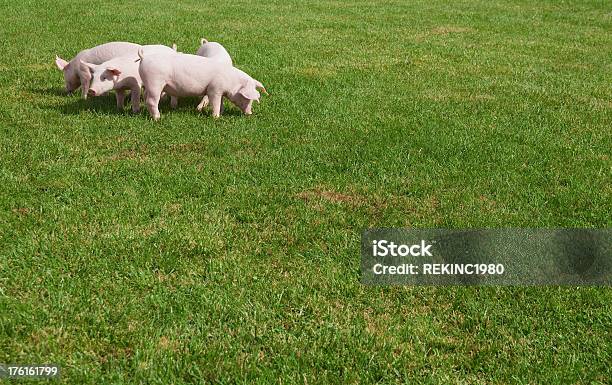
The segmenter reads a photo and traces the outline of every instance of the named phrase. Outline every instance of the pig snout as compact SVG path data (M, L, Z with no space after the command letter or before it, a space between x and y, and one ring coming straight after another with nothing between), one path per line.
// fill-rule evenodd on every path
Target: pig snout
M88 96L92 96L93 97L97 96L96 93L96 91L90 88L89 90L88 88L87 94Z

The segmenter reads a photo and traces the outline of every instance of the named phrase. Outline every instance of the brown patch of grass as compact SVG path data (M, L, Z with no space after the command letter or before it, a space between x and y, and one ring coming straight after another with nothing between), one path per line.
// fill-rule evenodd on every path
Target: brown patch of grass
M325 211L325 203L329 203L367 210L370 218L369 225L376 226L379 220L385 217L385 213L390 209L403 211L409 214L405 217L415 220L421 220L427 218L437 223L442 219L439 210L441 203L437 197L433 195L421 198L416 198L399 195L390 195L382 196L375 193L373 194L363 195L352 193L342 193L331 190L324 187L316 187L316 188L295 194L295 197L304 201L313 209L319 211ZM411 226L411 222L406 222L405 226ZM313 225L319 225L320 223L314 222Z
M481 204L481 208L491 211L495 209L497 205L496 201L486 196L482 195L478 197L478 199Z
M14 208L13 207L12 212L20 216L25 216L29 214L30 214L31 210L30 208L23 207L21 208Z
M133 356L134 350L130 347L124 347L126 348L112 346L107 350L109 351L104 351L99 354L99 362L103 363L103 364L119 359L129 358Z
M182 204L178 203L171 203L173 204L168 204L166 205L166 209L169 214L178 214L181 212L182 208Z
M159 339L158 344L159 348L164 350L168 350L177 351L179 346L177 342L172 340L165 336L163 336Z
M133 332L137 330L140 326L137 321L133 320L129 320L128 323L127 328L128 332Z
M154 226L150 226L145 228L141 231L142 236L145 237L149 237L156 233L157 231L155 227Z
M324 189L318 186L317 188L299 193L295 196L298 198L308 202L317 201L325 201L333 203L346 204L354 206L362 205L364 202L364 198L360 196L356 195L352 195L346 194Z
M389 315L385 313L379 314L374 313L372 309L368 308L363 312L363 316L366 326L366 330L369 334L379 336L385 336L388 331L388 327L390 320Z
M468 27L446 26L442 26L434 28L430 31L432 34L439 35L444 35L452 33L461 33L472 32L473 30L474 29Z
M61 328L45 327L34 331L30 334L29 339L35 346L51 339L58 340L63 340L67 335L65 330Z

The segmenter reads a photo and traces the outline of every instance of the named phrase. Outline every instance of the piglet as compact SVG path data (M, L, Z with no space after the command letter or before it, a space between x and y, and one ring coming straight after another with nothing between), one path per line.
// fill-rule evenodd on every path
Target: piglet
M140 112L140 95L142 83L138 70L139 64L139 60L137 54L118 57L97 65L80 60L81 72L90 72L91 76L90 84L87 91L88 95L93 97L102 95L112 90L116 90L116 100L118 109L123 109L125 95L124 90L131 90L131 97L132 111L136 113ZM147 45L142 47L145 54L164 53L172 54L176 52L176 44L172 48L162 45ZM173 99L172 104L176 105L176 100Z
M81 72L80 60L94 64L100 64L113 58L130 54L136 55L138 51L142 46L141 45L127 42L111 42L87 49L81 51L69 62L57 56L55 62L58 69L63 71L66 91L70 93L82 86L82 98L86 100L91 76L89 71Z
M144 86L146 90L146 102L148 110L153 119L157 120L161 117L158 106L161 93L165 91L170 95L178 97L187 96L200 96L207 95L211 103L213 117L219 117L221 112L222 97L226 97L247 115L252 113L251 107L253 100L259 101L260 95L257 89L261 89L265 93L265 89L261 82L254 79L245 73L228 64L195 55L177 53L173 54L162 53L149 55L145 55L142 49L138 54L141 59L139 71Z
M200 41L200 47L197 52L196 55L204 57L224 63L229 65L233 65L232 59L228 52L220 43L214 42L210 42L203 38ZM205 95L197 106L197 110L200 111L209 104L208 96Z

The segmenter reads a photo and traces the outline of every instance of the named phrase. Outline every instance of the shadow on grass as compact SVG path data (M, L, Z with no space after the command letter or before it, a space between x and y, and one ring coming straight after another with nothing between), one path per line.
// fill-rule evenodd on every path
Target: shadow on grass
M47 106L47 108L55 110L67 115L78 115L85 111L93 111L99 114L112 115L139 115L148 116L148 112L145 103L141 99L141 112L136 114L131 111L131 104L129 101L129 93L126 97L126 102L123 110L116 109L116 103L115 94L111 93L96 97L90 97L86 100L80 99L80 90L75 91L72 95L68 95L63 88L53 87L46 88L33 88L29 90L34 93L46 96L52 95L65 97L67 102L59 106ZM161 114L178 113L211 117L210 108L206 108L201 112L197 112L196 107L202 98L194 97L179 98L179 106L175 109L170 108L170 98L166 97L161 100L159 104ZM232 105L229 101L225 100L223 116L243 116L242 112L236 107Z
M170 98L165 98L160 101L159 108L162 115L165 113L185 113L193 115L198 115L211 117L211 110L209 106L200 112L195 109L201 100L201 97L185 97L179 99L177 108L173 110L170 106ZM230 102L224 98L224 111L222 116L243 116L244 114L235 106ZM143 105L146 111L146 106Z
M40 88L30 88L29 92L30 91L35 94L38 94L44 96L66 96L68 95L65 89L60 87L48 87L44 88L38 87Z

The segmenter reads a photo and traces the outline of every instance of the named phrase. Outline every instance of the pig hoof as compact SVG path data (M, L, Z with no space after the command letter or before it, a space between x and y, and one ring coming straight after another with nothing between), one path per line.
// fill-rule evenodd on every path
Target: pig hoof
M138 108L134 109L132 109L132 112L137 114L140 113L140 109Z

